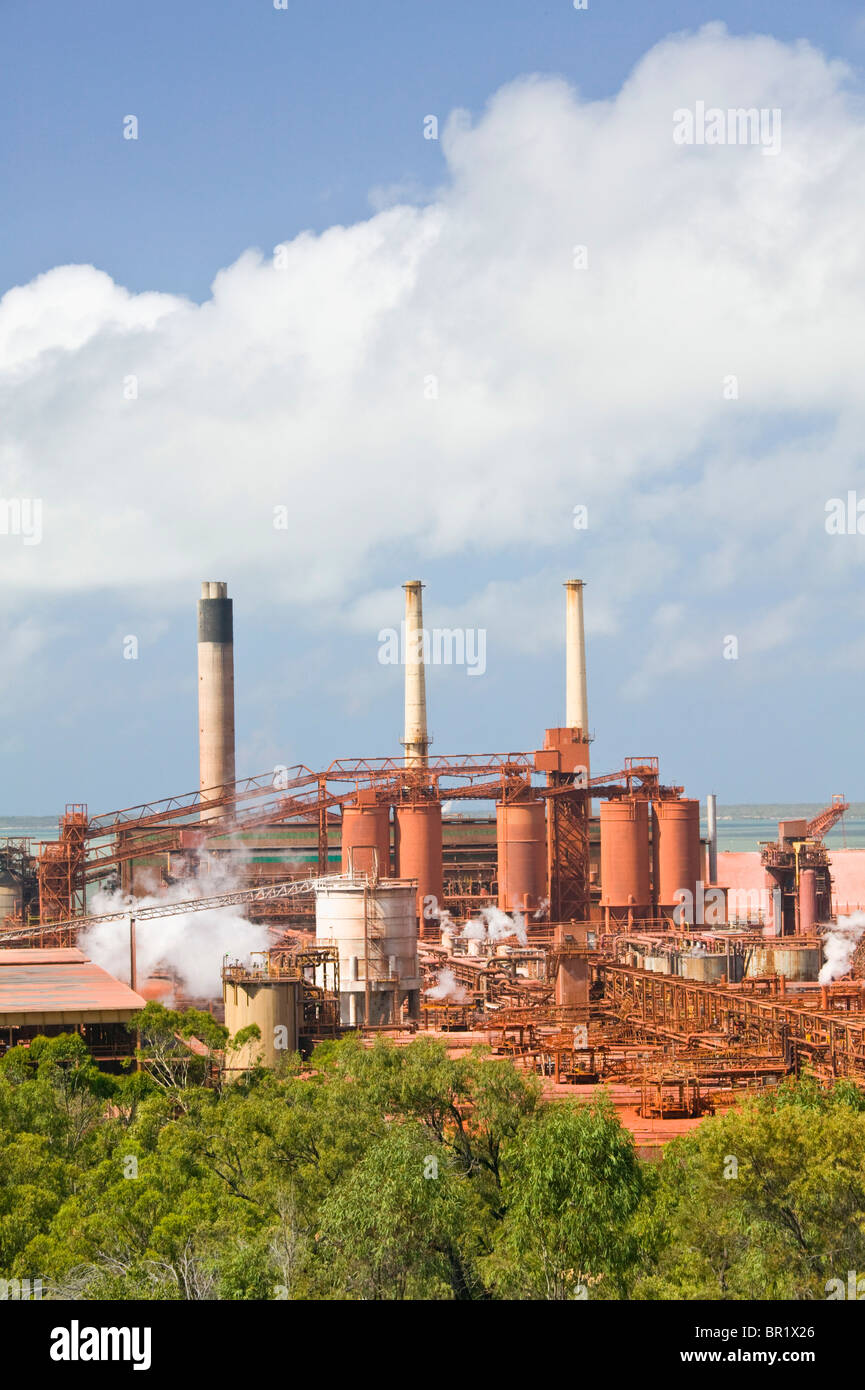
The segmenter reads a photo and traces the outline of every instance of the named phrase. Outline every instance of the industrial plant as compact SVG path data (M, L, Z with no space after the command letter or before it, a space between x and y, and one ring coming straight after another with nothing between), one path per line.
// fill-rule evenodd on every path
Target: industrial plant
M541 730L529 751L432 753L427 710L428 660L421 581L405 583L405 702L401 754L336 759L320 770L301 765L237 778L232 600L225 582L204 582L198 606L199 786L194 792L95 815L82 803L67 804L54 842L7 840L1 845L0 1049L72 1029L86 1039L100 1065L119 1066L135 1047L129 1023L148 1000L206 1008L245 1042L220 1059L228 1078L351 1031L403 1040L428 1032L457 1050L481 1043L542 1077L548 1096L586 1097L603 1084L644 1148L755 1091L807 1073L823 1084L844 1077L865 1088L865 976L856 919L860 851L828 852L823 839L848 808L837 793L815 819L780 821L776 839L750 855L719 852L715 797L706 795L705 833L701 831L701 801L664 779L656 756L628 755L610 772L592 768L582 580L567 581L563 603L565 723ZM139 945L154 921L229 912L219 970L209 990L194 992L170 956L139 969ZM111 975L89 956L95 932L120 944L125 967ZM235 919L257 930L259 950L231 936Z

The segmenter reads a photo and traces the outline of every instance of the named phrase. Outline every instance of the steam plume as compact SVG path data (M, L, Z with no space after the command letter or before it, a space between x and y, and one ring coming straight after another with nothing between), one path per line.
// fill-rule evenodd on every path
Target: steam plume
M213 997L221 993L221 969L224 955L242 959L252 951L266 949L270 939L266 926L248 922L240 905L136 921L136 950L138 982L142 982L159 967L172 969L182 982L185 992L195 997ZM243 886L235 854L231 866L218 856L203 855L196 874L141 898L103 889L96 893L89 907L93 914L175 903L234 891ZM129 930L126 922L96 923L81 935L81 948L98 964L120 979L129 979Z
M527 944L527 935L523 915L515 910L512 916L491 905L480 909L479 918L468 921L461 934L462 938L495 942L515 935L521 945Z
M820 984L827 984L843 976L850 968L853 956L865 929L865 912L858 911L846 917L839 915L837 925L826 932L823 946L824 964L819 973L818 980Z
M440 1000L449 999L456 1003L463 1002L467 996L467 990L457 982L453 970L444 967L437 975L437 984L428 988L425 993L430 1000Z

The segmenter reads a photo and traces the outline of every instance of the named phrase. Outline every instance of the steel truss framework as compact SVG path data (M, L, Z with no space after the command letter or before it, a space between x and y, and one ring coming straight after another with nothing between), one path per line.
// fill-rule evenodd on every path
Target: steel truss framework
M656 1038L692 1044L698 1037L703 1048L725 1051L733 1044L768 1050L784 1058L789 1071L797 1074L806 1065L825 1081L843 1076L865 1083L865 1016L793 1003L789 998L746 993L600 961L596 965L606 982L609 1000L637 1030Z
M90 817L84 805L67 806L59 841L44 844L37 863L41 924L60 923L84 913L86 885L137 859L186 851L193 855L207 850L219 839L302 818L318 826L318 873L326 872L328 860L328 813L364 794L379 802L392 804L429 799L519 800L528 796L545 798L549 801L548 876L551 916L558 920L584 920L588 914L588 824L591 798L678 796L682 788L660 787L656 758L627 759L623 771L593 779L581 787L571 775L551 773L546 786L534 786L535 753L441 755L421 769L394 758L336 760L320 773L300 764L214 788Z
M235 905L247 905L291 898L313 892L320 883L332 884L339 881L367 882L367 876L356 874L352 876L330 875L323 879L317 877L282 881L252 888L241 889L210 896L138 907L134 903L110 913L77 916L35 926L21 926L3 934L3 944L28 941L44 946L73 946L78 931L93 925L114 922L140 921L212 910Z

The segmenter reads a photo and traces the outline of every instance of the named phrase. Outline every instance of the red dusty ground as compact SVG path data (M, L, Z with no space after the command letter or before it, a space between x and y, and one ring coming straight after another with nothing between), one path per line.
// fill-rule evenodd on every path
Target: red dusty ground
M607 1082L605 1089L613 1101L621 1124L633 1134L638 1153L644 1158L659 1158L664 1145L673 1139L690 1132L704 1121L700 1119L661 1119L645 1118L639 1114L639 1087L611 1082ZM545 1079L543 1089L544 1098L551 1100L574 1100L588 1104L598 1095L600 1088L596 1085L587 1086L561 1083L557 1085L553 1080Z
M690 1132L702 1123L703 1119L661 1119L645 1118L639 1114L640 1088L631 1084L608 1082L605 1088L613 1102L622 1125L632 1133L640 1156L649 1159L660 1157L664 1145L673 1139ZM543 1083L543 1097L549 1100L571 1100L590 1104L602 1089L597 1085L558 1084L546 1077ZM472 1046L487 1045L487 1039L483 1033L440 1033L425 1030L422 1036L436 1038L446 1043L449 1056L456 1058L465 1054ZM392 1039L399 1043L407 1044L415 1035L405 1034Z

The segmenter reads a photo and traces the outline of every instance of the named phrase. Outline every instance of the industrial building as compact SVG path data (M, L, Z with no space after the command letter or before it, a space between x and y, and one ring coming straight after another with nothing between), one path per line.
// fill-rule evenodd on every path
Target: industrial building
M58 840L35 849L14 841L0 848L1 963L24 944L67 953L88 924L87 899L95 884L115 883L131 896L131 905L99 919L116 921L241 904L249 919L267 925L272 945L254 960L226 960L220 999L212 1001L233 1035L255 1024L259 1032L225 1057L226 1072L239 1072L348 1029L410 1033L423 1029L489 1044L560 1086L590 1087L600 1080L630 1090L641 1116L700 1115L749 1088L807 1070L823 1080L845 1074L865 1086L865 1003L857 952L841 976L820 984L827 935L842 933L825 835L848 807L838 796L813 821L782 821L775 839L725 877L727 856L718 852L716 802L707 798L707 836L701 837L700 800L663 779L656 756L628 756L607 774L592 767L582 580L567 580L563 604L565 724L540 730L536 748L518 752L434 754L428 725L422 582L404 584L406 657L402 754L335 760L321 770L299 765L245 778L236 777L232 599L224 582L205 582L198 605L199 786L194 792L93 817L80 802L66 805ZM233 891L207 894L202 860L236 860ZM159 904L159 889L193 876L202 892L194 901ZM155 890L158 903L135 907L135 899Z
M119 1061L132 1055L135 1041L126 1025L145 1004L143 998L88 959L81 950L74 948L50 948L18 949L12 947L0 951L0 1035L5 1048L27 1044L37 1035L53 1036L74 1031L82 1037L97 1060L104 1063Z

